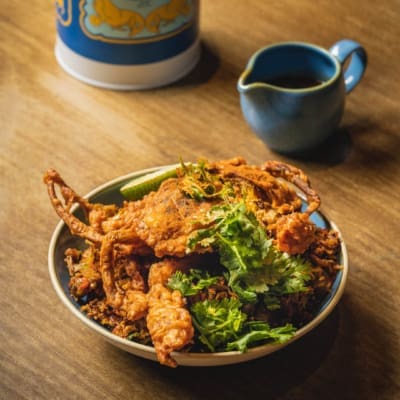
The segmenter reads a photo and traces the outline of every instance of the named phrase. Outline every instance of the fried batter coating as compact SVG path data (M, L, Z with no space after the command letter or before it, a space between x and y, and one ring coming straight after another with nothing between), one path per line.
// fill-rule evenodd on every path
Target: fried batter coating
M115 242L129 242L132 238L135 239L137 235L133 235L128 231L112 231L106 235L102 243L100 254L101 276L102 274L103 287L108 303L114 310L118 314L123 316L130 321L134 321L142 318L146 315L148 306L144 280L140 272L140 268L137 263L134 257L129 258L123 257L119 257L115 248ZM116 271L121 268L120 262L123 263L122 267L129 275L129 279L125 281L124 287L116 281Z
M147 324L158 359L160 363L172 367L176 367L177 363L171 356L172 352L181 349L192 341L194 334L194 330L190 313L185 307L183 297L179 291L172 291L159 283L157 283L150 288L148 295L149 308L146 320Z
M276 243L280 251L288 253L292 255L304 253L315 239L315 226L310 219L308 214L304 213L294 213L282 216L276 221L275 227Z
M72 234L89 240L94 243L99 243L102 241L103 235L96 231L93 227L85 224L71 214L71 208L74 203L78 203L87 214L94 206L82 197L77 195L64 181L61 177L58 172L53 169L49 169L45 174L43 180L47 186L49 197L56 212L59 216L68 226ZM61 194L64 200L64 205L57 196L56 191L56 187L57 185L60 189Z
M68 248L65 252L65 259L71 278L69 282L69 288L71 293L74 298L78 299L83 297L90 293L100 296L102 293L102 281L99 269L99 262L96 249L90 247L83 251L83 252L76 249Z
M308 206L305 212L310 214L319 208L321 202L319 196L313 188L312 190L311 184L309 179L302 170L291 165L282 162L276 161L268 161L263 164L262 169L268 172L275 177L279 177L284 179L287 181L293 183L297 187L305 194L307 198Z
M171 356L171 352L182 349L185 346L190 343L194 335L194 330L191 317L189 312L185 307L184 299L179 291L172 291L165 286L170 276L179 269L181 270L189 268L186 263L179 260L170 259L166 259L150 266L148 281L150 289L148 295L148 302L149 308L146 320L148 329L160 363L172 367L176 367L176 362Z
M314 272L315 280L313 284L314 291L316 291L325 294L329 292L332 286L333 278L341 267L338 263L337 256L340 249L340 239L337 231L319 228L317 228L315 234L315 239L305 254L303 255L307 258L311 260L314 266Z
M222 177L225 180L237 179L251 183L253 187L258 188L258 200L263 202L262 208L267 210L272 209L278 214L284 214L295 211L301 207L301 200L293 189L288 187L284 182L278 180L265 170L254 166L248 165L244 159L240 158L233 159L211 164L210 169L215 169Z
M211 202L199 202L186 196L179 190L177 179L170 179L163 182L158 191L150 193L140 202L134 223L136 233L147 245L153 249L156 256L160 258L167 256L184 257L186 253L187 239L194 230L199 229L199 225L194 223L195 220L201 220L211 206Z

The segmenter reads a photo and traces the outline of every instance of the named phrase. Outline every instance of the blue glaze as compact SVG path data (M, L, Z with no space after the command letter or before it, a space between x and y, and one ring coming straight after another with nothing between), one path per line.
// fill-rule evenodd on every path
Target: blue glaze
M367 55L363 47L358 43L349 39L345 39L338 42L329 49L330 53L336 57L342 65L343 65L351 54L351 59L349 64L347 68L344 72L344 80L347 94L354 89L361 79L364 73L367 63Z
M316 146L322 142L336 130L343 115L346 93L351 91L361 79L366 66L366 54L363 48L355 42L347 40L343 40L332 46L333 53L312 44L297 42L287 42L265 47L254 54L250 59L245 70L238 80L237 88L240 94L240 101L243 114L250 126L261 139L273 150L283 153L297 153L308 150ZM319 85L307 88L295 89L276 86L266 83L272 79L286 75L309 76L323 82ZM352 58L347 70L343 74L342 65L351 54Z
M71 50L80 55L95 61L118 65L141 65L165 60L180 54L194 44L198 36L198 22L199 0L149 0L145 2L134 2L126 0L56 0L57 24L57 31L60 38ZM170 3L177 3L179 7L172 8ZM110 10L104 11L105 7L110 7Z

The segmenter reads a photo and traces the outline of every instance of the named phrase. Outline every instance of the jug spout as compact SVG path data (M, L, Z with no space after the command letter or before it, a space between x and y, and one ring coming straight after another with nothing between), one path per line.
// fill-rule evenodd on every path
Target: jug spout
M255 91L259 91L256 89L262 89L267 92L273 89L266 82L266 75L271 66L271 61L269 57L269 52L268 48L262 48L252 55L247 64L246 67L240 76L237 83L237 88L240 94L244 94Z
M242 73L239 78L237 84L237 89L241 94L249 93L256 90L261 88L264 90L268 91L272 89L271 87L261 80L257 73L257 71L254 66L249 63L246 68Z
M276 88L268 83L268 75L272 73L274 76L275 72L273 67L271 71L272 64L269 59L268 51L261 49L250 58L244 70L239 77L237 84L237 90L242 94L250 93L254 91L260 91L260 89L266 93L276 90Z

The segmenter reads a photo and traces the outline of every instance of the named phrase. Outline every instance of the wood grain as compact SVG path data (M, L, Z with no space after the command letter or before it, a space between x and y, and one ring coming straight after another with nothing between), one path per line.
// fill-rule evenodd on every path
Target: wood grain
M398 399L400 391L400 227L400 125L399 121L400 99L400 1L383 0L374 4L359 0L320 2L301 0L268 1L240 0L203 1L201 7L202 59L193 73L178 83L162 89L140 92L113 92L88 86L67 75L57 64L54 56L55 26L53 5L37 0L26 2L11 0L0 9L0 174L1 178L0 193L0 399L240 399L244 398L297 399ZM49 203L42 180L43 172L50 167L58 169L77 191L84 194L103 182L138 169L173 163L179 159L196 160L200 155L213 160L227 158L242 154L249 162L259 164L267 159L279 159L293 163L304 169L322 197L323 208L342 230L350 256L350 274L345 294L333 315L311 334L284 350L263 359L240 365L213 369L183 368L172 370L122 352L92 334L63 307L51 286L47 270L47 249L57 218ZM340 38L351 38L365 44L369 57L368 69L360 86L348 96L345 115L339 133L308 159L291 159L271 152L250 130L241 116L236 81L251 54L264 45L287 40L305 40L328 48Z

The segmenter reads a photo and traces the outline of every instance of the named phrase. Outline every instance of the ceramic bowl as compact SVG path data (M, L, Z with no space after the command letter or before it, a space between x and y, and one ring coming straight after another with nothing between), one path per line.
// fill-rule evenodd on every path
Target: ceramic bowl
M58 296L69 311L74 315L94 333L116 346L137 356L152 360L157 361L154 348L121 338L89 318L79 310L79 306L70 295L68 289L69 275L64 260L64 251L70 247L84 247L84 240L71 235L69 229L64 222L60 220L51 238L48 255L49 272L52 284ZM345 287L348 270L348 258L345 244L342 238L339 262L343 267L338 273L330 293L324 300L312 321L297 331L293 338L283 344L267 344L252 348L243 353L236 351L213 353L198 353L176 352L172 354L178 365L187 366L218 366L239 363L262 357L289 345L318 326L333 310L341 298ZM132 173L115 179L100 186L89 193L85 196L93 202L121 204L123 200L119 190L127 182L146 173L154 172L161 167L157 167ZM322 212L315 212L312 217L313 221L319 226L332 228L338 230L337 226L333 222L328 220ZM79 208L75 208L76 215L81 217Z

